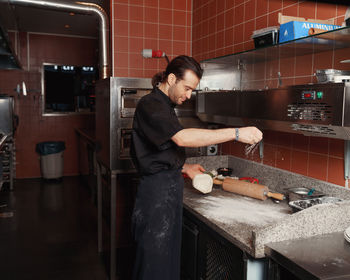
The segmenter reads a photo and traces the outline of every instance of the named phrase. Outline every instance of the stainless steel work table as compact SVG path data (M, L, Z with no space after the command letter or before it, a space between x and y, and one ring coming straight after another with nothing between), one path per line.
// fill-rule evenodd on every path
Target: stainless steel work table
M343 231L334 233L316 236L308 238L273 243L266 245L265 250L266 256L272 259L271 260L282 266L299 278L304 280L313 279L325 280L328 279L337 280L344 279L350 279L350 244L344 238Z

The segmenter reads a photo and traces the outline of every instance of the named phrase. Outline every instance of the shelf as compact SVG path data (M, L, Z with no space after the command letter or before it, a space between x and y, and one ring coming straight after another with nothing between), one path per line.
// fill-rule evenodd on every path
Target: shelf
M343 27L338 29L301 38L279 44L237 53L201 61L204 68L219 68L227 66L234 66L241 62L245 64L251 64L285 58L307 55L309 54L323 52L350 47L350 27Z

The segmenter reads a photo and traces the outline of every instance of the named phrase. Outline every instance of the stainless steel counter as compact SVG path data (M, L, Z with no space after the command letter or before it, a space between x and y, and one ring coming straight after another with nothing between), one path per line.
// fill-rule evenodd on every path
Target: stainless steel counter
M304 280L313 279L318 279L322 280L327 279L337 280L344 279L350 279L350 244L344 239L343 232L335 232L337 233L328 234L302 239L273 243L266 245L265 251L266 255L274 261L281 265L291 272L299 278Z

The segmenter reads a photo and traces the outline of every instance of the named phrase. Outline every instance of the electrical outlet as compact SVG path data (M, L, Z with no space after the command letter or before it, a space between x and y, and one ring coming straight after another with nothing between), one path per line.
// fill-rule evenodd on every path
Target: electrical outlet
M207 146L207 154L208 156L217 155L218 151L218 145L216 144L212 145Z

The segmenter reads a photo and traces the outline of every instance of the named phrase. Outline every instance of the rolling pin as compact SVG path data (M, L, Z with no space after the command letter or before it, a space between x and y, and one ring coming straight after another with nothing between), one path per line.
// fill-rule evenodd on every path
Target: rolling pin
M225 178L222 182L222 186L223 190L234 193L254 198L262 200L266 200L269 197L274 198L272 199L282 200L284 199L284 195L280 193L276 193L270 192L268 187L263 185L248 182L230 178ZM220 184L217 179L213 182L216 184Z

